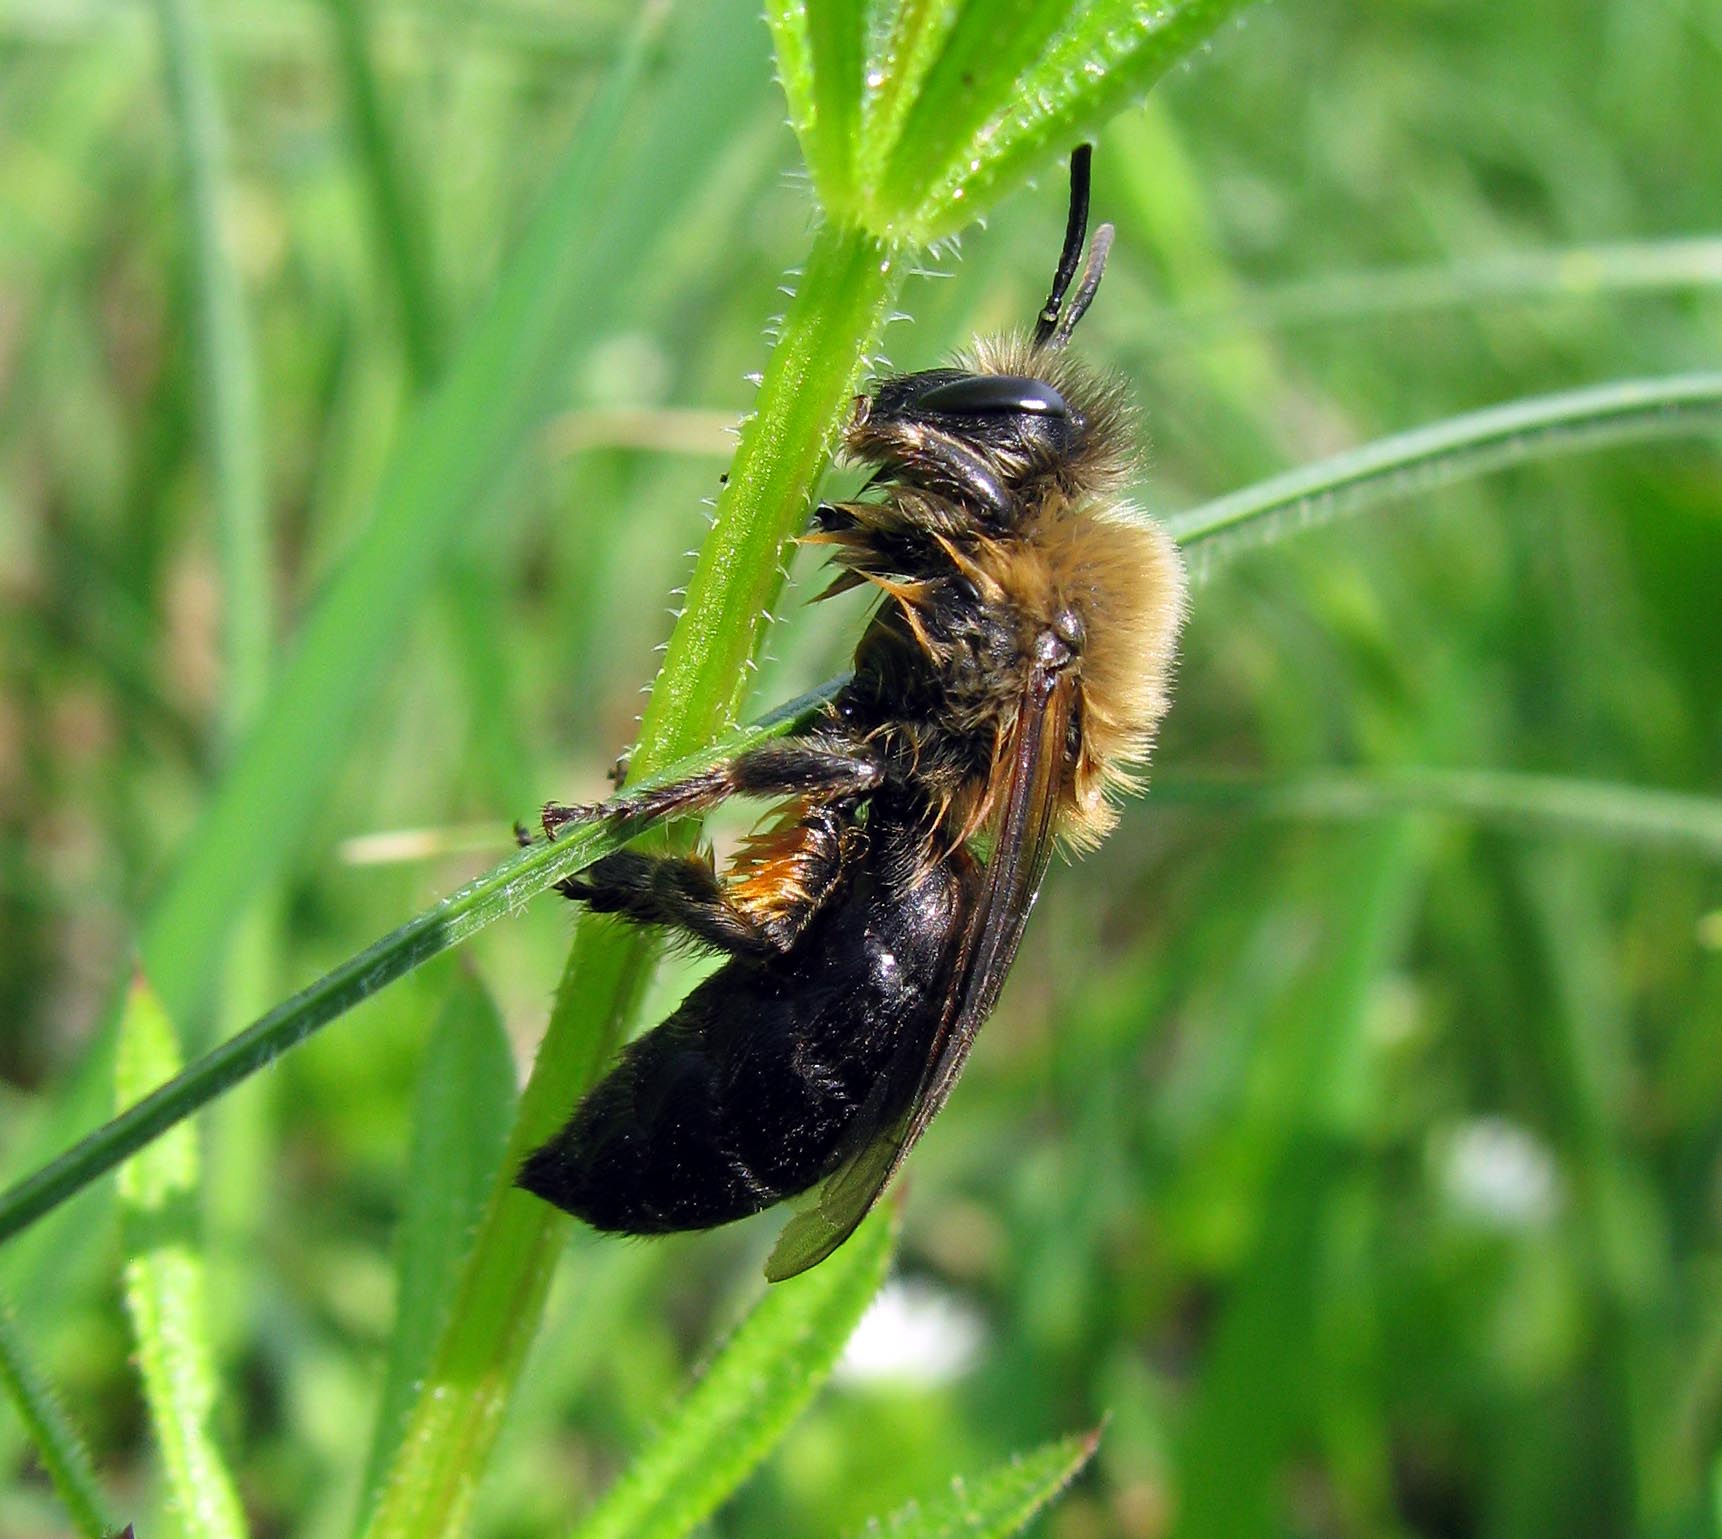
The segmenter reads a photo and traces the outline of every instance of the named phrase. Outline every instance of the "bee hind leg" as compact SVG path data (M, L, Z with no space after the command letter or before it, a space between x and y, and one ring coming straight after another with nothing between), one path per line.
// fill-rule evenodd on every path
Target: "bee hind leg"
M852 828L836 808L816 807L768 834L755 836L728 884L718 877L708 856L649 855L630 850L611 854L558 885L559 891L599 912L615 913L634 923L668 927L711 949L736 956L788 951L833 891L854 845Z

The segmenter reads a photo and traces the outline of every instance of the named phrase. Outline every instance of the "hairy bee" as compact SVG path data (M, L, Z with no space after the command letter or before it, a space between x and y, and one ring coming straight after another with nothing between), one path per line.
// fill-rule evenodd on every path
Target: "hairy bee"
M1132 463L1131 417L1123 390L1069 357L1066 344L1100 283L1112 228L1097 230L1081 282L1065 302L1086 242L1090 149L1072 156L1070 218L1051 293L1031 334L979 342L952 367L887 378L857 400L844 451L875 470L860 500L820 506L809 541L829 547L839 572L828 593L871 584L882 597L856 651L853 678L803 735L761 746L684 783L587 807L546 807L546 834L594 817L638 818L701 811L735 795L784 803L720 878L709 857L612 853L563 885L566 895L639 924L663 926L729 957L663 1024L634 1041L556 1136L525 1160L518 1184L603 1230L642 1234L705 1228L741 1218L823 1183L816 1199L788 1223L766 1267L775 1281L829 1256L865 1215L946 1098L1003 985L1054 846L1092 847L1116 822L1111 795L1132 786L1162 715L1185 600L1181 563L1166 534L1118 500Z

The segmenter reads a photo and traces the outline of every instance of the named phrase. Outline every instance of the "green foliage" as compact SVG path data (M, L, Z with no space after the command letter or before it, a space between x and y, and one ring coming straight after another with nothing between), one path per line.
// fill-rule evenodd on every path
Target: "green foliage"
M713 7L187 6L112 15L0 5L0 572L0 1167L0 1285L17 1303L0 1366L23 1414L0 1421L0 1532L63 1529L45 1466L86 1533L119 1508L147 1534L211 1498L216 1430L259 1532L538 1535L590 1520L740 1534L884 1532L1005 1532L1062 1484L1088 1450L1046 1438L1110 1417L1105 1444L1045 1523L1048 1534L1688 1534L1714 1523L1721 1331L1712 1218L1722 1009L1715 670L1718 210L1705 147L1722 137L1704 21L1644 5L1385 8L989 0ZM900 1248L905 1271L979 1323L970 1363L824 1374L885 1262L883 1226L807 1278L755 1301L772 1224L641 1246L593 1238L509 1189L518 1154L562 1118L617 1042L695 975L604 926L570 924L543 889L614 844L611 830L514 853L503 828L541 798L595 796L668 637L629 773L653 776L842 667L859 615L783 596L819 581L791 549L844 409L887 337L903 367L1034 313L1062 227L1062 156L1096 136L1096 210L1120 235L1081 350L1128 373L1153 459L1132 496L1172 518L1201 584L1155 790L1100 854L1048 882L1011 988L948 1113L915 1156ZM140 1105L44 1170L112 1108L119 999L136 949L184 1038L187 1070L154 1013ZM353 833L485 823L487 853L357 869L339 853ZM136 1153L175 1171L170 1233L118 1238L106 1169ZM707 535L696 513L730 451L681 453L716 409L746 421ZM145 1418L113 1279L127 1265L142 1304ZM912 277L925 245L964 231L964 261L938 285ZM801 265L769 356L759 334L787 263ZM185 1118L218 1097L199 1184ZM82 1468L57 1404L89 1428L101 1481ZM740 1316L742 1330L683 1394L709 1343ZM539 1064L516 1098L504 1041Z

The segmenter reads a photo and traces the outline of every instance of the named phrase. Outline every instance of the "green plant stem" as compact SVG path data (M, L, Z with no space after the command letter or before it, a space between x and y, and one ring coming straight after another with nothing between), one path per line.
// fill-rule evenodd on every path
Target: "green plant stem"
M668 648L632 761L634 774L647 776L679 754L707 745L736 715L757 645L782 582L786 546L804 524L810 495L896 287L898 264L877 239L830 223L822 228L764 379ZM539 1317L567 1220L511 1184L521 1155L553 1132L624 1036L657 957L650 938L590 919L582 921L460 1291L367 1533L371 1539L428 1539L460 1531Z
M760 391L755 414L744 426L733 467L701 553L644 718L633 762L641 774L703 746L737 718L751 664L783 581L783 562L790 542L804 527L815 487L859 379L864 356L878 336L899 281L900 264L889 246L859 230L829 223L820 230Z
M200 410L212 481L221 565L224 666L222 731L229 745L249 727L266 689L272 644L273 612L262 440L252 341L243 295L224 240L221 204L225 161L225 142L211 46L197 0L157 0L157 11L179 148L187 212Z

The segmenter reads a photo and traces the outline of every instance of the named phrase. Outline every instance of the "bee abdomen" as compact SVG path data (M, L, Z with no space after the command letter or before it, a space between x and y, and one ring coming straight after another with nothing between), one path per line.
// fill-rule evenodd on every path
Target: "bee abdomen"
M809 1188L835 1166L846 1127L865 1094L863 1087L883 1070L876 1053L858 1052L839 1069L795 1039L795 1005L813 1002L762 998L743 964L731 964L698 988L669 1020L628 1047L614 1070L587 1097L561 1132L524 1162L518 1184L600 1229L641 1234L705 1228L750 1215ZM860 1045L872 1034L864 1017L851 1020Z
M561 1132L525 1160L518 1184L600 1229L641 1235L709 1227L745 1217L810 1188L906 1107L915 1090L939 1019L962 920L971 903L977 872L961 853L930 871L915 871L908 857L918 836L915 818L879 816L869 858L853 873L846 893L824 908L787 954L735 957L694 989L666 1021L625 1048L613 1070L585 1097Z

